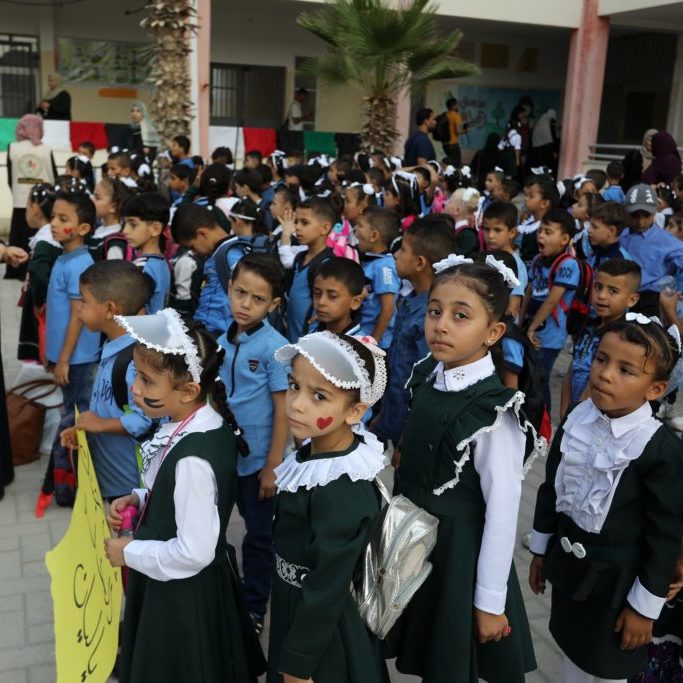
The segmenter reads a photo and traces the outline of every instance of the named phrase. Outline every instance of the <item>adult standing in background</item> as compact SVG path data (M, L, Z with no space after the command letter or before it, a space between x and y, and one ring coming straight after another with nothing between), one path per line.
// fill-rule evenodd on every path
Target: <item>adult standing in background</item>
M57 174L51 146L42 143L43 129L43 119L35 114L26 114L18 121L15 132L15 142L9 144L7 156L8 183L12 193L12 203L13 209L10 228L10 245L18 247L27 252L30 233L25 214L29 195L32 187L41 182L54 184ZM5 279L24 279L26 272L26 263L16 268L8 264Z
M307 101L309 92L305 89L301 88L296 91L293 102L291 103L288 114L288 131L303 131L304 127L304 122L310 120L311 116L311 112L305 112L303 108Z
M557 129L557 113L555 109L551 108L540 116L531 133L531 147L529 159L529 167L536 167L545 166L553 169L553 175L556 175L559 146L559 137Z
M449 142L443 144L444 151L450 163L454 166L459 168L461 165L461 149L459 143L459 138L461 134L466 132L468 127L468 123L463 123L463 119L459 112L457 98L451 98L446 101L447 113L447 117L449 125Z
M44 119L57 120L71 120L71 96L62 86L62 79L57 73L48 74L48 90L44 94L40 105L36 113L40 114Z
M418 129L407 139L404 149L404 167L411 167L424 164L431 160L436 159L436 154L432 143L429 137L429 133L433 130L436 124L436 118L432 109L426 108L422 108L416 114L415 121Z
M157 131L149 116L147 109L144 103L138 100L132 103L130 114L131 118L129 136L128 149L141 152L151 160L153 160L160 145L160 139Z
M677 144L673 137L667 132L661 131L652 136L651 147L653 158L651 163L643 173L641 182L652 185L660 183L670 184L675 177L681 173L682 168L680 155L677 148Z

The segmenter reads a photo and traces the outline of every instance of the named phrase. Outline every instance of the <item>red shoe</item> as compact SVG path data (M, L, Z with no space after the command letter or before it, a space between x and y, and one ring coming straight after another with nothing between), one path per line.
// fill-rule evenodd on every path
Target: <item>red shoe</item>
M35 518L43 518L45 510L51 504L54 494L46 494L41 490L38 497L36 504L35 511Z

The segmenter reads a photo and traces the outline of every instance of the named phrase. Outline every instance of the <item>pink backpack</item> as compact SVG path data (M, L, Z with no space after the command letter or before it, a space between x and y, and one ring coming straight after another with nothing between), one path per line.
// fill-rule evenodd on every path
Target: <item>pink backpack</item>
M352 260L359 264L359 257L357 249L349 243L352 230L350 223L345 218L342 223L337 223L328 235L326 245L333 250L334 256L345 258Z

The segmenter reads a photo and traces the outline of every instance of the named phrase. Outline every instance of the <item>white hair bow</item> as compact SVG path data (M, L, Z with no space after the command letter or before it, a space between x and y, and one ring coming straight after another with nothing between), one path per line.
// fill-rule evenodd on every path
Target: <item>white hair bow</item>
M633 322L637 322L638 324L645 325L649 324L653 322L663 327L661 320L656 316L648 317L640 313L628 312L625 317L626 321ZM676 343L680 355L683 348L680 331L676 325L672 325L666 329L666 332L673 338Z
M485 263L498 271L502 276L510 289L514 289L520 285L521 283L512 269L507 266L501 261L489 254L486 256Z
M365 195L374 195L375 193L374 188L371 184L367 183L361 183L356 181L349 184L348 189L357 187L361 188Z
M682 350L682 345L681 334L679 329L676 325L672 325L667 329L667 333L674 338L675 342L676 342L679 353L680 354Z
M151 174L151 170L150 166L146 163L142 163L138 168L137 172L139 177L144 177Z
M432 267L435 273L439 273L448 268L449 268L465 264L472 264L473 262L472 258L467 258L459 254L452 253L442 260L434 263Z
M463 177L470 178L472 177L471 171L470 167L466 165L461 168L461 173Z
M448 165L443 172L443 176L445 177L449 177L455 174L456 170L454 166L450 165Z
M633 322L637 322L638 324L645 325L649 324L654 321L643 314L639 313L632 312L628 312L625 316L626 321Z
M86 155L80 154L76 156L77 159L83 163L90 163L90 160Z
M504 174L504 169L498 166L495 166L493 170Z
M465 202L469 202L475 195L479 198L479 193L477 189L472 187L468 187L470 188L466 188L463 194L463 201Z

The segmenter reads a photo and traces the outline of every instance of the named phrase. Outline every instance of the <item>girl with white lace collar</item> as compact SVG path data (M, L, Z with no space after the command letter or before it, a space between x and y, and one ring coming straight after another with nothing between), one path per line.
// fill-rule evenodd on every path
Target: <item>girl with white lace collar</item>
M387 381L384 354L370 337L357 338L324 331L309 334L275 352L277 360L292 365L285 405L291 433L305 444L275 469L277 489L273 534L276 553L276 573L272 595L268 682L296 683L313 680L317 683L341 680L376 683L383 679L384 666L378 642L365 627L349 588L380 507L373 480L385 466L382 443L359 426L365 411L383 396Z
M434 265L436 273L428 298L424 333L432 355L415 365L409 386L412 390L411 412L402 439L400 465L396 474L397 491L439 519L439 536L430 560L435 568L403 613L397 664L400 672L419 676L430 683L454 681L474 683L480 678L493 682L520 683L535 665L528 624L512 562L528 434L535 449L543 445L520 411L525 395L504 386L497 374L491 353L506 332L504 318L509 302L509 290L519 284L513 272L489 254L484 264L453 255Z
M564 654L563 677L564 683L590 683L597 680L624 681L646 669L653 627L673 589L670 584L681 543L683 523L683 448L680 440L652 415L650 402L663 397L669 376L680 355L680 339L675 330L665 330L657 319L629 313L625 319L606 327L590 371L590 397L571 412L556 436L548 459L545 483L539 488L531 543L532 559L529 581L534 593L544 593L546 578L553 584L550 630Z
M137 375L132 391L136 403L150 418L170 418L150 442L143 445L143 487L113 502L107 520L113 531L121 530L122 512L128 505L137 508L139 519L133 535L105 540L106 554L113 566L129 566L119 679L131 683L154 680L176 680L180 670L184 680L213 682L234 671L234 679L246 683L265 670L265 662L254 662L254 670L250 672L246 652L261 652L246 646L248 639L255 643L256 637L251 626L243 629L238 608L237 577L231 571L225 533L236 496L237 447L245 448L225 401L225 390L218 374L225 353L199 323L185 322L174 309L164 309L155 315L114 318L138 343L133 352ZM219 638L218 634L229 634L230 638Z

